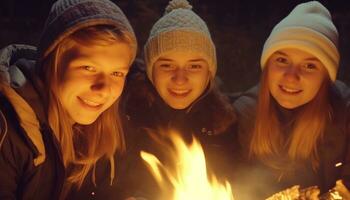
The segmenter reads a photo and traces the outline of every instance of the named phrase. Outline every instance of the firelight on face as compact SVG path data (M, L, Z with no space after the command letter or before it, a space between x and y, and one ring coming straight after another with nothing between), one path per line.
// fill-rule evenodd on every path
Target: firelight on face
M271 94L278 103L284 108L291 109L301 106L311 101L317 94L323 82L327 77L327 71L322 63L315 57L311 54L302 50L289 48L280 50L272 54L267 63L268 81L268 86Z
M132 54L129 45L121 42L103 46L86 46L74 42L74 44L66 50L61 63L60 63L65 70L64 75L59 85L57 95L63 107L69 115L73 123L83 124L85 125L93 123L103 111L107 109L117 100L121 93L124 86L125 77L128 72L130 62Z
M170 106L175 109L185 109L197 99L204 91L207 87L209 82L210 76L209 68L208 64L198 52L187 52L173 51L163 55L155 61L153 68L153 83L157 91L164 101Z

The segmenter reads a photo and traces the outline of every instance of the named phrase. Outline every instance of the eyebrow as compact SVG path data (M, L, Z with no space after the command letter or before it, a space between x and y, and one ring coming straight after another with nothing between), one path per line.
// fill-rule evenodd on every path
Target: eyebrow
M92 59L90 59L90 56L81 56L77 58L72 62L71 63L75 64L73 65L80 64L81 62L85 63L88 63L88 65L99 66L100 66L100 64L96 62ZM129 70L130 67L128 66L120 66L114 65L116 66L111 66L117 69L118 70L127 70L125 71Z
M321 62L318 58L314 57L309 57L311 58L307 58L304 60L311 61L316 61ZM288 56L288 55L280 51L277 51L274 53L279 54L285 56L289 57Z
M310 58L306 58L305 60L309 61L313 61L320 62L321 64L321 62L318 58L314 57Z
M190 62L201 62L201 61L205 62L205 60L200 58L196 59L192 59L187 61ZM162 58L162 57L157 60L159 61L170 61L168 62L174 61L174 60L166 58Z
M157 60L158 61L170 61L168 62L173 61L172 59L162 58L162 57Z
M288 55L280 51L276 51L275 54L279 54L284 56L288 56Z
M198 59L194 59L188 61L192 62L205 62L205 60L200 58Z

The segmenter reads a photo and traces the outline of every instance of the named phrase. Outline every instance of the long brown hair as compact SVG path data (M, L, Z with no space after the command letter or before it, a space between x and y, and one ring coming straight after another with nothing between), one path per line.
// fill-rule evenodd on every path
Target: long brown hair
M332 111L330 103L329 91L331 82L328 76L323 82L316 96L308 103L300 107L296 113L290 134L291 135L285 136L283 126L278 117L276 107L269 90L267 81L269 77L267 67L262 72L256 112L256 118L249 149L250 157L256 157L272 167L279 168L281 167L283 163L278 163L278 159L283 157L295 163L302 161L311 160L312 167L315 171L319 166L317 150L317 145L322 139L327 122L331 121ZM286 154L280 153L282 152L286 152Z
M43 64L39 71L44 75L43 80L46 85L46 102L48 122L60 144L62 152L64 165L67 168L71 169L67 181L80 187L89 171L98 160L103 157L112 158L116 150L125 151L125 144L118 113L118 100L98 117L96 121L89 125L74 125L73 128L69 120L69 115L64 109L57 95L58 88L64 74L65 69L60 64L61 57L64 51L65 45L69 45L72 41L86 45L109 45L116 42L124 42L131 45L132 41L131 36L127 33L113 27L107 26L95 26L80 30L63 40L49 56L43 60Z

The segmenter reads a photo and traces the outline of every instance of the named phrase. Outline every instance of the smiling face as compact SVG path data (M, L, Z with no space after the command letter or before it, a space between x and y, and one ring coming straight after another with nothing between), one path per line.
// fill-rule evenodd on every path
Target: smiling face
M157 91L164 101L170 106L175 109L182 109L186 108L196 100L204 91L207 87L210 79L210 73L208 64L199 53L191 52L182 52L174 51L162 55L159 59L157 59L153 66L153 83Z
M268 86L271 94L278 103L284 108L291 109L301 106L311 101L317 94L323 82L327 77L328 74L323 64L315 57L311 54L297 49L283 49L272 54L267 63L268 77Z
M117 100L121 93L124 86L125 78L128 71L132 55L131 49L128 44L121 42L117 42L110 45L93 45L85 46L73 41L73 44L66 48L63 54L59 67L64 68L63 76L58 85L57 96L63 107L63 109L67 112L73 123L87 125L92 123L97 119L100 114L108 108Z

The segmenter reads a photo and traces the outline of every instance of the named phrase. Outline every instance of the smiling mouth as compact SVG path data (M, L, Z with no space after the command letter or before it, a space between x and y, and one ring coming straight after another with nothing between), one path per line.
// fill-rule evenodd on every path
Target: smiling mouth
M290 94L299 94L299 93L303 91L299 89L295 89L287 87L280 85L279 84L279 88L284 92Z
M80 101L82 103L86 106L93 108L98 109L101 107L102 107L102 105L104 104L100 103L90 100L79 97L78 98Z
M179 97L184 97L188 95L191 91L190 89L182 90L168 89L169 93L174 96Z

